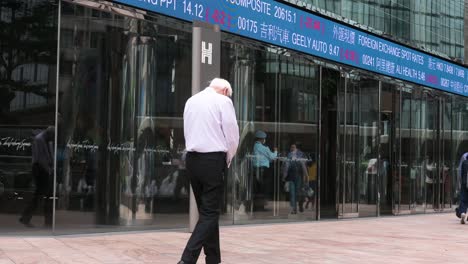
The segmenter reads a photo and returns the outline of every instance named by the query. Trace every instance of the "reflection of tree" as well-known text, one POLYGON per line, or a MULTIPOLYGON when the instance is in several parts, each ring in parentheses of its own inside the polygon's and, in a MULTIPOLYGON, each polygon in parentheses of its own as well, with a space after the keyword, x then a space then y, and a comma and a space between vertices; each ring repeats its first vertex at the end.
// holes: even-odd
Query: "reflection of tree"
POLYGON ((27 64, 42 64, 49 65, 55 63, 57 41, 56 37, 57 29, 57 7, 49 1, 41 1, 37 2, 30 7, 29 1, 20 1, 0 0, 0 110, 0 114, 9 110, 10 103, 15 97, 15 91, 21 91, 27 93, 33 93, 47 98, 52 96, 47 89, 47 84, 37 84, 24 80, 14 78, 14 72, 19 66, 27 64))

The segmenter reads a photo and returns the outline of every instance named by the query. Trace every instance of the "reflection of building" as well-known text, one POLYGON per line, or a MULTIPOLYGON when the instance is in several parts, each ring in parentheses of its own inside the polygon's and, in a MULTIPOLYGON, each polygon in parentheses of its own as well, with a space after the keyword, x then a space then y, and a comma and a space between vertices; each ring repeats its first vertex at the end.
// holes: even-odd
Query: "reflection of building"
MULTIPOLYGON (((21 150, 1 139, 5 136, 12 137, 11 142, 27 142, 34 131, 55 123, 54 114, 61 117, 57 121, 56 212, 55 231, 91 230, 95 227, 162 228, 185 227, 189 219, 187 178, 184 163, 183 112, 185 101, 191 96, 193 23, 165 15, 120 4, 115 1, 61 0, 61 22, 57 20, 58 7, 49 1, 15 1, 20 7, 16 19, 26 14, 40 26, 33 31, 16 26, 20 37, 12 36, 13 45, 1 35, 0 52, 5 60, 13 49, 26 54, 12 61, 14 70, 4 66, 0 60, 0 101, 13 94, 7 108, 0 106, 0 166, 0 185, 9 186, 9 192, 22 194, 32 190, 33 182, 26 180, 30 173, 29 144, 21 150), (23 50, 32 45, 33 54, 23 50)), ((260 36, 245 38, 238 32, 224 28, 221 34, 221 77, 228 79, 234 88, 233 100, 239 121, 241 140, 238 154, 226 178, 222 220, 224 224, 308 220, 450 211, 456 206, 456 182, 458 157, 468 146, 468 101, 464 93, 405 78, 383 71, 373 70, 281 43, 267 42, 260 36), (290 215, 288 197, 282 180, 288 153, 293 144, 304 153, 303 162, 311 176, 304 182, 314 191, 310 198, 314 205, 295 215, 290 215), (268 178, 260 180, 250 163, 257 129, 267 132, 266 144, 272 149, 277 147, 280 157, 272 161, 268 178), (268 199, 254 199, 259 194, 268 194, 268 199)), ((456 63, 464 58, 464 45, 460 33, 464 25, 460 12, 463 1, 386 1, 311 0, 309 6, 299 10, 290 5, 288 10, 303 12, 344 29, 344 25, 354 25, 346 32, 361 33, 373 39, 387 38, 394 47, 402 43, 407 51, 423 53, 425 61, 440 60, 441 65, 452 66, 468 75, 466 67, 456 63)), ((6 204, 8 208, 0 218, 9 219, 4 226, 14 231, 22 227, 16 222, 15 213, 22 208, 21 200, 0 194, 0 208, 6 204)), ((11 1, 0 1, 1 21, 12 24, 13 20, 9 13, 11 1)), ((386 70, 392 70, 391 57, 383 55, 386 70)), ((343 52, 342 59, 356 54, 343 52)), ((261 23, 258 30, 268 35, 261 23)), ((302 24, 316 30, 315 24, 302 24)), ((267 2, 280 5, 281 0, 267 2)), ((322 38, 321 32, 313 37, 322 38)))
MULTIPOLYGON (((465 0, 464 13, 464 24, 463 22, 464 28, 464 37, 465 43, 468 43, 468 2, 466 1, 465 0)), ((468 54, 468 47, 465 45, 464 44, 465 50, 465 54, 468 54)), ((468 64, 468 56, 465 56, 465 64, 468 64)))
POLYGON ((421 47, 427 50, 431 50, 458 60, 463 61, 464 55, 464 17, 466 20, 463 9, 465 4, 463 0, 459 0, 447 2, 435 0, 417 0, 413 1, 399 0, 368 1, 364 0, 330 0, 326 1, 312 0, 301 0, 302 2, 309 3, 319 8, 340 16, 344 19, 354 21, 390 37, 393 37, 416 47, 421 47))
POLYGON ((27 111, 36 108, 46 108, 54 103, 51 99, 55 90, 55 74, 56 72, 55 63, 51 63, 51 58, 55 58, 54 53, 43 46, 51 39, 49 33, 53 33, 54 19, 56 19, 56 14, 48 17, 46 13, 42 12, 48 3, 47 1, 38 1, 27 3, 21 2, 5 1, 0 4, 0 20, 4 23, 2 27, 2 39, 0 42, 1 47, 0 54, 2 58, 0 65, 0 78, 4 108, 9 104, 9 111, 15 112, 20 111, 27 111), (37 21, 37 25, 28 27, 23 27, 39 15, 45 16, 43 20, 37 21), (38 34, 33 31, 41 27, 42 33, 38 34), (24 42, 20 46, 17 44, 24 42))
POLYGON ((19 83, 23 83, 30 87, 34 87, 32 92, 15 91, 15 97, 10 105, 10 110, 13 111, 24 110, 36 107, 40 107, 48 104, 48 100, 47 91, 53 91, 54 87, 49 87, 49 78, 53 79, 55 76, 50 76, 49 65, 39 64, 24 64, 16 67, 12 74, 12 80, 19 83))

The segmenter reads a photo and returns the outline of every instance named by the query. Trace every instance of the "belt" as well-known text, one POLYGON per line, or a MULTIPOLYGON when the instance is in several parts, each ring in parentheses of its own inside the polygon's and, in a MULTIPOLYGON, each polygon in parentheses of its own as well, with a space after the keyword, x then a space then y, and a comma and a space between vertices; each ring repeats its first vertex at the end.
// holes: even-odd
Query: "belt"
POLYGON ((196 152, 191 151, 187 152, 187 154, 195 156, 217 156, 215 157, 221 156, 225 156, 226 154, 226 152, 204 152, 206 153, 200 152, 196 152))

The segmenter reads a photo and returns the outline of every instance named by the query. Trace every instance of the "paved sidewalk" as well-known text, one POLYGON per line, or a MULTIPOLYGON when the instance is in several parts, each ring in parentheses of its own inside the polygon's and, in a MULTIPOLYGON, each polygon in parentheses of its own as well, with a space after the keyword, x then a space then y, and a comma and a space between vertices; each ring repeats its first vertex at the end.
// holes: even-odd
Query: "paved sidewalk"
MULTIPOLYGON (((223 227, 221 231, 223 262, 227 264, 272 263, 288 264, 301 263, 446 263, 464 263, 468 257, 468 225, 461 225, 454 215, 453 213, 394 217, 389 217, 303 223, 223 227)), ((189 235, 188 233, 179 231, 164 232, 120 233, 72 236, 44 237, 0 237, 0 264, 9 263, 155 263, 169 264, 176 263, 189 235)), ((202 259, 198 263, 205 263, 202 259)))

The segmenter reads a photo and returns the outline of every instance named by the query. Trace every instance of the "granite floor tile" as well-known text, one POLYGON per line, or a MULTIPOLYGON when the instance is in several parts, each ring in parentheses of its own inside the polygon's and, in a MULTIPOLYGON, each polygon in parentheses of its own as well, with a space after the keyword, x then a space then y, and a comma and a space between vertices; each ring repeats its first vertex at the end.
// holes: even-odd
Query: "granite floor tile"
MULTIPOLYGON (((465 235, 468 231, 468 225, 464 226, 451 214, 430 214, 402 217, 390 217, 283 224, 273 224, 249 226, 230 226, 221 228, 221 240, 223 263, 230 264, 245 264, 282 263, 295 264, 320 263, 434 263, 465 262, 468 248, 465 235)), ((177 263, 190 234, 178 231, 161 232, 149 231, 133 233, 45 237, 0 237, 0 264, 22 263, 111 264, 155 263, 166 264, 177 263)), ((198 264, 204 264, 203 252, 198 264)))

